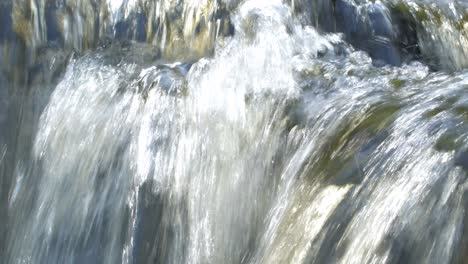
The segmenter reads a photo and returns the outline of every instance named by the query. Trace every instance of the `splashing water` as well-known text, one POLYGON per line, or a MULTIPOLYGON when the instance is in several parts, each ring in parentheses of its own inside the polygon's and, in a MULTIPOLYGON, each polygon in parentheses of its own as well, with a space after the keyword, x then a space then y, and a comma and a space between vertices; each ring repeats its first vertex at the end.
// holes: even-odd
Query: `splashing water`
MULTIPOLYGON (((5 229, 0 229, 0 258, 6 263, 435 263, 464 263, 467 257, 466 204, 468 160, 468 76, 466 71, 436 72, 422 62, 414 61, 398 66, 376 66, 376 60, 347 44, 345 35, 320 31, 297 16, 298 1, 289 5, 279 0, 249 0, 239 3, 220 1, 181 1, 185 13, 183 31, 186 37, 206 13, 200 6, 209 6, 216 11, 221 3, 233 9, 228 18, 235 31, 230 36, 209 38, 214 48, 214 56, 187 55, 185 60, 175 61, 172 56, 158 56, 160 47, 141 43, 113 43, 93 51, 72 56, 59 53, 49 57, 51 67, 36 79, 32 78, 27 96, 11 97, 18 101, 28 98, 19 108, 20 123, 14 123, 14 107, 3 120, 0 107, 0 127, 10 127, 0 139, 0 163, 2 186, 0 217, 6 220, 5 229), (17 140, 17 149, 13 154, 10 138, 17 140)), ((116 20, 141 5, 140 1, 113 1, 108 4, 116 20)), ((160 11, 174 2, 146 1, 160 11)), ((184 53, 184 48, 174 47, 173 51, 184 53)), ((458 62, 447 68, 463 68, 458 62)))

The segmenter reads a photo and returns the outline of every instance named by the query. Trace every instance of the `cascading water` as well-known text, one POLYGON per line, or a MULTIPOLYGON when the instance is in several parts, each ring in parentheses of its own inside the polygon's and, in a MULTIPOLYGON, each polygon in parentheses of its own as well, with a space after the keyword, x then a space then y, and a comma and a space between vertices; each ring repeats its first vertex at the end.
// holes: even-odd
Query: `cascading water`
POLYGON ((468 156, 468 81, 466 43, 466 5, 455 2, 344 1, 307 0, 183 1, 15 1, 0 1, 1 20, 0 79, 0 263, 415 263, 468 263, 468 238, 466 225, 468 156))

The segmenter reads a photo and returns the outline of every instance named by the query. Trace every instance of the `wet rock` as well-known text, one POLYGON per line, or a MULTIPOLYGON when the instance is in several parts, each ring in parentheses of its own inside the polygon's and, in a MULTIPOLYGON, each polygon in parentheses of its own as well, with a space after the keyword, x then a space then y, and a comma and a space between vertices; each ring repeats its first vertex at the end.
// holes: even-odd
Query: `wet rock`
POLYGON ((334 1, 312 1, 312 3, 307 3, 299 2, 300 7, 294 6, 297 10, 306 9, 305 13, 311 14, 309 23, 326 32, 340 32, 344 34, 346 40, 356 48, 366 51, 374 59, 374 64, 381 65, 389 64, 394 65, 400 65, 405 59, 402 52, 397 45, 397 35, 393 28, 392 21, 388 8, 379 2, 373 3, 359 3, 354 1, 340 0, 334 1), (304 7, 308 5, 308 9, 304 7))
POLYGON ((314 0, 316 1, 289 1, 293 9, 303 24, 312 25, 325 32, 341 32, 345 35, 345 39, 356 48, 367 52, 372 58, 375 65, 384 65, 388 64, 398 66, 413 60, 422 60, 436 70, 442 69, 455 70, 463 69, 468 66, 468 15, 466 15, 466 5, 457 2, 450 6, 443 2, 395 1, 337 0, 331 1, 314 0))
POLYGON ((397 79, 399 78, 395 78, 390 80, 390 83, 394 88, 399 89, 403 86, 405 85, 405 80, 397 79))
POLYGON ((148 93, 151 89, 157 89, 170 95, 177 96, 185 95, 187 86, 185 77, 191 64, 177 64, 175 65, 159 65, 148 69, 143 71, 139 78, 140 78, 138 86, 140 92, 145 99, 148 93))
POLYGON ((320 58, 322 58, 326 56, 329 52, 328 47, 324 45, 321 45, 317 51, 317 56, 320 58))
POLYGON ((52 1, 47 3, 45 16, 45 20, 47 29, 47 40, 50 42, 60 42, 62 46, 63 44, 62 25, 60 25, 60 21, 58 19, 57 15, 56 15, 59 10, 59 8, 56 4, 56 3, 52 1))
POLYGON ((188 1, 155 1, 151 0, 135 1, 124 1, 115 3, 104 0, 65 1, 57 0, 20 1, 2 0, 0 4, 0 23, 2 27, 0 34, 0 41, 15 41, 15 37, 25 45, 25 52, 30 54, 34 65, 34 56, 39 49, 50 46, 60 47, 67 51, 73 51, 82 52, 90 49, 94 49, 110 40, 146 42, 159 48, 165 57, 172 60, 196 60, 213 52, 215 41, 218 36, 232 35, 234 31, 230 21, 231 13, 239 1, 224 1, 208 0, 199 5, 195 5, 188 1))
POLYGON ((118 40, 131 40, 133 39, 139 42, 144 42, 147 40, 147 36, 146 29, 148 21, 147 15, 141 12, 135 14, 132 19, 122 20, 117 22, 113 27, 114 31, 114 38, 118 40))
POLYGON ((143 42, 147 39, 146 30, 146 25, 148 20, 147 16, 143 13, 139 13, 137 14, 136 15, 135 35, 135 37, 134 37, 136 41, 143 42))
POLYGON ((392 39, 395 37, 395 33, 393 27, 389 11, 386 7, 381 4, 371 4, 368 9, 368 15, 369 21, 372 26, 373 33, 378 36, 386 37, 392 39))
POLYGON ((1 27, 0 34, 0 43, 9 40, 13 37, 11 14, 12 9, 11 4, 11 3, 4 1, 0 1, 0 23, 1 27))
POLYGON ((447 152, 455 150, 459 147, 460 143, 458 137, 459 137, 456 133, 450 132, 446 132, 439 137, 436 142, 435 147, 436 150, 444 152, 447 152))
POLYGON ((468 172, 468 149, 466 149, 459 151, 455 156, 454 165, 460 167, 467 172, 468 172))
POLYGON ((349 184, 359 184, 363 179, 363 172, 362 168, 364 164, 360 161, 356 159, 345 164, 344 166, 345 168, 340 172, 333 179, 331 183, 335 185, 341 186, 349 184))
POLYGON ((316 0, 312 1, 306 0, 289 0, 288 2, 292 7, 294 12, 299 18, 303 24, 312 25, 316 28, 326 32, 334 32, 336 28, 336 24, 334 14, 334 1, 328 0, 316 0))
POLYGON ((335 3, 335 17, 337 25, 337 30, 345 34, 346 38, 351 39, 355 39, 359 37, 363 37, 366 35, 365 30, 360 30, 360 28, 364 29, 365 24, 363 24, 359 17, 357 6, 347 1, 341 0, 337 0, 335 3))
POLYGON ((337 23, 337 30, 344 33, 347 40, 357 48, 366 51, 373 59, 375 64, 384 65, 382 64, 400 65, 403 61, 401 53, 395 44, 396 35, 393 30, 391 18, 387 7, 381 4, 375 3, 360 6, 352 2, 341 0, 336 0, 335 8, 337 23))
POLYGON ((451 5, 447 5, 442 2, 432 3, 397 1, 389 3, 395 23, 394 23, 399 32, 400 47, 402 50, 413 54, 416 59, 422 60, 436 70, 458 70, 468 66, 468 51, 467 47, 468 39, 468 24, 464 19, 466 16, 466 8, 461 3, 455 2, 451 5))
POLYGON ((180 237, 187 236, 188 227, 187 222, 187 208, 185 202, 177 203, 171 201, 168 193, 156 190, 155 184, 151 181, 146 181, 139 189, 138 194, 136 222, 134 238, 134 243, 132 246, 133 263, 184 263, 186 258, 186 249, 187 245, 184 243, 177 243, 180 237))

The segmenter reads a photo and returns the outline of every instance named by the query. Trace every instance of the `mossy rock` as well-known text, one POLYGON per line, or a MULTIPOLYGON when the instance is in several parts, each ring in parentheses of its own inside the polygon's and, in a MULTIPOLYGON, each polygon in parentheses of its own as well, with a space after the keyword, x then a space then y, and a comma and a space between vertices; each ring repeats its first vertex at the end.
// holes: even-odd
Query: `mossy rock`
POLYGON ((444 152, 448 152, 456 150, 460 147, 459 136, 457 133, 453 132, 446 132, 441 135, 437 140, 434 147, 438 151, 444 152))
POLYGON ((407 81, 396 78, 393 78, 395 79, 391 79, 390 82, 391 86, 397 89, 398 89, 404 86, 406 82, 407 81))
POLYGON ((443 112, 450 110, 457 101, 458 99, 454 97, 450 98, 446 98, 442 99, 443 101, 440 105, 425 113, 423 117, 427 119, 430 119, 434 117, 443 112))
POLYGON ((352 117, 339 128, 336 133, 327 138, 319 152, 322 153, 314 165, 309 175, 320 175, 325 180, 329 180, 335 183, 336 177, 349 179, 355 182, 356 178, 354 174, 359 172, 359 168, 354 166, 349 166, 353 161, 360 151, 373 142, 376 137, 383 134, 389 127, 395 118, 402 106, 395 104, 382 104, 370 108, 362 115, 352 117), (346 171, 348 166, 353 171, 346 171))
POLYGON ((454 107, 453 112, 457 115, 467 120, 468 120, 468 105, 464 104, 466 105, 459 105, 454 107))

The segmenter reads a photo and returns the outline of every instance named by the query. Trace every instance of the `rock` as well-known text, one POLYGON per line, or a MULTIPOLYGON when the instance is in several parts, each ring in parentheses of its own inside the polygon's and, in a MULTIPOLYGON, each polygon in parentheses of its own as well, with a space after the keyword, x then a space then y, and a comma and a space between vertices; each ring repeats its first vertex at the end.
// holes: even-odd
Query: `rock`
POLYGON ((170 95, 175 96, 180 96, 185 94, 187 86, 186 82, 185 77, 191 64, 184 63, 186 64, 166 65, 159 65, 148 69, 143 71, 140 75, 138 85, 140 93, 142 93, 143 97, 146 98, 148 93, 151 89, 159 89, 164 92, 170 95))
POLYGON ((455 166, 461 167, 464 171, 468 172, 468 149, 463 149, 465 150, 460 151, 455 155, 455 159, 454 162, 455 166))

